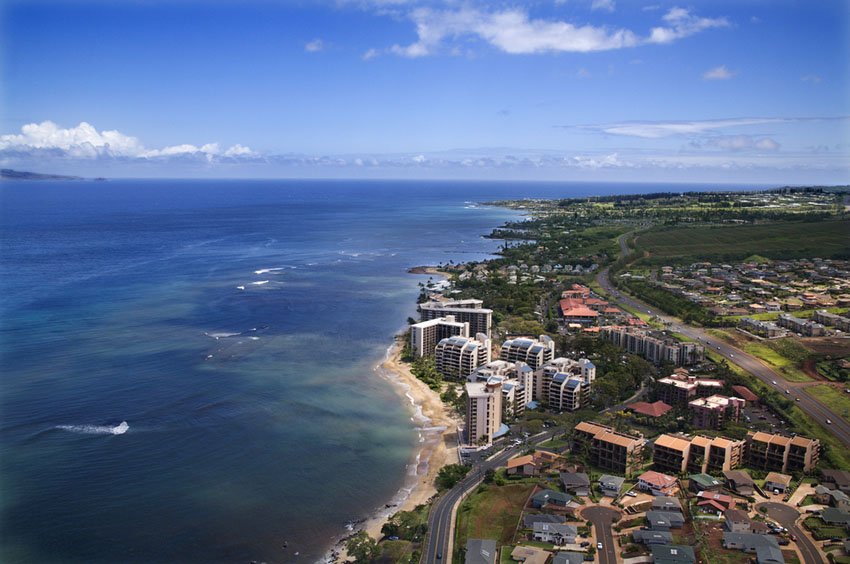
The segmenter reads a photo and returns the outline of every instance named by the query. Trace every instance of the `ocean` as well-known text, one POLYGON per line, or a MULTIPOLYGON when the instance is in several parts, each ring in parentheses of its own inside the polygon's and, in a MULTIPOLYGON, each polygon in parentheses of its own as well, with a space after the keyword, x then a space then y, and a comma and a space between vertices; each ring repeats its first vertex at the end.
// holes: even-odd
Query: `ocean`
POLYGON ((399 496, 420 439, 407 402, 373 369, 414 310, 419 284, 429 277, 406 273, 411 266, 491 257, 500 242, 481 237, 519 213, 479 204, 490 199, 691 190, 702 186, 469 182, 112 180, 60 182, 14 181, 0 183, 0 525, 0 561, 7 563, 312 562, 320 560, 349 523, 366 518, 399 496))

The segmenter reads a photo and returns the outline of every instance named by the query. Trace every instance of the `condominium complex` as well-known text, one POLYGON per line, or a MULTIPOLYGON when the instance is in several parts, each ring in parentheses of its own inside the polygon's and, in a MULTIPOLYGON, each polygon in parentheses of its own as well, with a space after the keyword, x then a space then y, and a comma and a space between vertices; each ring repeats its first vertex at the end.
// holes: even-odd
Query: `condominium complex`
POLYGON ((801 335, 812 337, 821 336, 825 334, 825 327, 818 322, 807 319, 798 318, 790 314, 785 313, 780 315, 777 322, 779 326, 783 327, 801 335))
POLYGON ((646 442, 642 437, 629 435, 617 432, 609 427, 589 422, 582 422, 574 427, 572 448, 573 452, 587 455, 589 463, 596 467, 627 475, 633 474, 639 467, 642 461, 644 446, 646 442))
POLYGON ((535 374, 528 365, 522 362, 511 363, 503 360, 495 360, 481 366, 468 376, 468 380, 472 382, 485 382, 497 379, 502 382, 502 407, 503 419, 508 420, 522 415, 528 405, 532 400, 532 393, 535 374))
POLYGON ((534 371, 553 359, 555 350, 555 343, 551 338, 545 335, 541 335, 538 340, 530 338, 517 338, 508 340, 503 343, 501 350, 500 359, 511 362, 521 361, 527 363, 534 371))
POLYGON ((723 437, 713 437, 699 436, 692 437, 663 434, 656 439, 653 448, 653 465, 657 470, 671 472, 676 474, 717 472, 731 470, 740 466, 743 461, 746 446, 746 442, 742 440, 738 441, 723 437))
POLYGON ((670 405, 683 407, 693 399, 715 395, 723 389, 724 384, 721 380, 698 378, 688 373, 686 369, 679 368, 668 377, 657 380, 654 387, 657 398, 670 405))
POLYGON ((448 337, 439 341, 436 346, 434 355, 436 368, 443 376, 450 378, 465 378, 480 366, 491 361, 491 346, 490 339, 482 333, 478 333, 475 339, 461 336, 448 337))
POLYGON ((741 398, 714 395, 704 398, 699 398, 688 402, 688 408, 692 416, 692 425, 697 428, 708 429, 720 429, 730 422, 734 423, 740 421, 746 401, 741 398))
POLYGON ((454 316, 450 316, 438 317, 412 325, 410 329, 410 344, 414 354, 417 357, 429 356, 434 354, 437 343, 443 339, 455 336, 470 337, 470 323, 456 320, 454 316))
POLYGON ((483 308, 483 301, 475 299, 444 301, 429 301, 419 305, 420 319, 425 321, 447 316, 453 316, 457 321, 469 324, 470 334, 484 333, 489 339, 491 335, 492 317, 492 310, 483 308))
POLYGON ((799 436, 789 437, 761 432, 749 432, 746 439, 748 462, 751 467, 755 469, 781 472, 785 473, 798 471, 807 472, 812 471, 818 462, 820 451, 820 440, 799 436))
POLYGON ((823 325, 834 327, 844 332, 850 332, 850 317, 842 316, 831 313, 825 310, 819 310, 814 313, 813 318, 814 321, 823 325))
POLYGON ((632 354, 636 354, 654 363, 669 362, 676 366, 696 364, 704 359, 704 349, 702 345, 690 342, 680 342, 658 335, 646 330, 631 327, 613 326, 601 327, 601 335, 607 340, 625 349, 632 354))
POLYGON ((752 318, 746 317, 739 320, 739 327, 748 332, 760 336, 770 338, 774 338, 785 334, 784 330, 773 322, 759 320, 752 318))
POLYGON ((467 398, 466 423, 467 442, 471 445, 486 444, 491 443, 495 434, 499 431, 502 421, 502 383, 500 379, 494 378, 484 382, 467 382, 466 387, 467 398))
POLYGON ((589 359, 576 360, 564 358, 558 358, 548 362, 535 372, 535 398, 544 402, 550 409, 558 411, 575 411, 589 404, 592 385, 596 376, 596 367, 589 359))

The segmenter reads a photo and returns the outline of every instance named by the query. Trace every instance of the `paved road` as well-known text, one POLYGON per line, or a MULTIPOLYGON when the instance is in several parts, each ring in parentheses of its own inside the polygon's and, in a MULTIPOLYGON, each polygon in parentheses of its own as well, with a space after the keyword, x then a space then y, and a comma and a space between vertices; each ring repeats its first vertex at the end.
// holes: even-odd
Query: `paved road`
MULTIPOLYGON (((778 373, 758 359, 720 339, 715 338, 703 330, 683 324, 641 301, 620 292, 612 286, 608 274, 609 269, 605 268, 597 276, 597 281, 603 289, 611 295, 615 301, 626 305, 636 310, 656 316, 668 325, 668 330, 684 335, 704 345, 707 349, 718 354, 752 374, 779 392, 789 391, 787 396, 796 402, 797 406, 840 440, 845 446, 850 446, 850 423, 806 393, 804 388, 796 388, 778 373)), ((621 249, 625 245, 624 240, 620 237, 621 249)))
POLYGON ((813 543, 796 524, 796 521, 801 514, 795 509, 785 504, 770 502, 756 504, 756 509, 765 508, 768 516, 776 521, 797 537, 797 545, 802 555, 805 564, 821 564, 824 560, 813 543))
POLYGON ((532 437, 528 444, 506 449, 492 458, 476 465, 465 478, 453 488, 439 497, 434 503, 430 513, 428 521, 429 531, 421 562, 429 564, 453 561, 450 553, 453 529, 452 516, 453 508, 465 495, 482 481, 485 473, 489 469, 495 469, 505 465, 508 459, 527 449, 552 438, 553 435, 563 431, 550 431, 540 436, 532 437))
POLYGON ((609 507, 595 506, 586 509, 581 512, 581 516, 592 522, 597 542, 602 542, 602 549, 597 549, 598 559, 600 564, 617 564, 617 552, 614 539, 612 526, 621 514, 618 511, 609 507))

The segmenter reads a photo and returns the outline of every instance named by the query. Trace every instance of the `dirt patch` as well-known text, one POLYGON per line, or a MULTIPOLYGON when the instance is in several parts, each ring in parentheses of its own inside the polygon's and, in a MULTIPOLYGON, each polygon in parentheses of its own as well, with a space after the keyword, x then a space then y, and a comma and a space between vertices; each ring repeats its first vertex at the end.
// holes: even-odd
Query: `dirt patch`
POLYGON ((821 337, 819 338, 803 338, 799 339, 800 343, 813 352, 819 354, 835 357, 839 357, 850 356, 850 338, 830 337, 821 337))
POLYGON ((826 379, 817 371, 815 359, 807 359, 802 363, 801 368, 806 375, 815 380, 820 380, 825 381, 826 379))

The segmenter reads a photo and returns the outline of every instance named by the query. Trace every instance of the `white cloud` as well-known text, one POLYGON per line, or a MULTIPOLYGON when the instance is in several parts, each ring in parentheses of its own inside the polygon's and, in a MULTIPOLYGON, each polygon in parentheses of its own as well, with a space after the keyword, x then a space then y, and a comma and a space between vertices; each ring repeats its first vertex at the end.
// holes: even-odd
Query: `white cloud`
POLYGON ((691 142, 691 146, 695 148, 713 148, 728 151, 738 152, 743 151, 755 151, 774 152, 780 150, 780 144, 774 139, 767 137, 758 137, 750 135, 721 135, 710 137, 704 140, 691 142))
POLYGON ((738 73, 730 71, 725 65, 721 65, 707 71, 702 75, 703 79, 708 80, 726 80, 730 79, 738 73))
POLYGON ((727 119, 692 121, 646 122, 629 122, 609 124, 602 124, 578 126, 583 129, 590 129, 609 134, 652 139, 681 135, 691 135, 698 134, 713 130, 745 126, 790 121, 784 118, 735 118, 727 119))
POLYGON ((612 12, 615 10, 615 4, 614 0, 592 0, 591 6, 591 10, 602 10, 612 12))
POLYGON ((648 43, 664 44, 693 35, 702 31, 713 28, 728 27, 730 24, 726 18, 707 18, 694 16, 688 9, 673 7, 661 18, 668 26, 656 27, 652 28, 648 39, 648 43))
POLYGON ((321 38, 317 38, 312 40, 305 44, 304 50, 309 53, 314 53, 319 52, 325 49, 325 44, 321 38))
POLYGON ((115 130, 98 131, 95 127, 86 122, 81 122, 78 126, 70 128, 62 128, 50 121, 23 125, 20 134, 12 134, 0 135, 0 153, 37 154, 48 152, 75 159, 117 158, 142 159, 168 158, 191 155, 210 161, 222 158, 252 158, 257 156, 250 148, 237 144, 222 152, 217 143, 210 143, 199 146, 191 144, 182 144, 153 149, 146 148, 137 138, 123 134, 115 130))
POLYGON ((822 77, 818 75, 814 74, 810 74, 801 77, 800 80, 806 82, 811 82, 816 84, 821 82, 822 81, 822 77))
POLYGON ((367 61, 379 56, 380 52, 376 49, 373 48, 368 50, 360 57, 365 61, 367 61))

